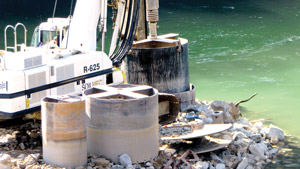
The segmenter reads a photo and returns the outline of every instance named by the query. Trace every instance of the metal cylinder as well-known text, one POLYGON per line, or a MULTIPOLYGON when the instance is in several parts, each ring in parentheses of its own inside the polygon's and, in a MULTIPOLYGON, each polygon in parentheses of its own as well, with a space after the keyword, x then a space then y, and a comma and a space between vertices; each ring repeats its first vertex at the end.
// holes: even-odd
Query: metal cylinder
POLYGON ((180 111, 182 111, 190 105, 192 105, 196 103, 195 100, 195 89, 194 85, 191 84, 190 86, 190 90, 182 92, 176 93, 173 94, 178 98, 180 105, 180 111))
POLYGON ((165 93, 178 93, 188 91, 190 90, 188 62, 188 40, 180 38, 179 41, 179 45, 168 46, 168 43, 163 43, 154 41, 150 43, 146 43, 139 48, 132 48, 132 55, 128 55, 124 60, 124 71, 127 76, 128 83, 135 84, 139 84, 152 86, 160 92, 165 93))
POLYGON ((147 10, 158 10, 159 8, 159 0, 146 0, 146 6, 147 10))
POLYGON ((149 30, 150 34, 150 39, 157 39, 157 23, 155 22, 149 22, 149 28, 150 32, 149 30))
POLYGON ((84 95, 86 99, 87 127, 87 132, 88 152, 97 155, 102 155, 110 159, 114 162, 118 162, 118 156, 125 153, 129 154, 133 163, 145 161, 155 157, 158 153, 159 144, 158 139, 158 91, 148 86, 140 86, 125 84, 121 84, 119 85, 115 85, 103 86, 89 89, 84 91, 84 95))
POLYGON ((159 16, 158 9, 156 10, 147 10, 147 21, 152 22, 154 22, 157 23, 155 22, 159 20, 159 16))
POLYGON ((61 167, 73 167, 85 165, 87 162, 87 150, 86 133, 85 110, 85 101, 78 96, 60 96, 58 97, 45 97, 42 101, 41 109, 42 115, 42 125, 43 147, 43 156, 45 163, 61 167))
POLYGON ((212 113, 213 124, 223 124, 224 123, 224 119, 223 115, 224 117, 224 112, 222 111, 216 111, 212 113))

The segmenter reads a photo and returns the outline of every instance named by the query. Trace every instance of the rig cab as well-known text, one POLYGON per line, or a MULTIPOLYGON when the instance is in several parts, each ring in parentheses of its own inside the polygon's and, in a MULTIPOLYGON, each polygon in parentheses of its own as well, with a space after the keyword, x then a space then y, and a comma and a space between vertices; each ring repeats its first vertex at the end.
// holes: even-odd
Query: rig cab
POLYGON ((70 19, 66 18, 49 18, 47 22, 44 22, 42 23, 37 27, 35 29, 32 37, 30 46, 33 47, 39 47, 47 44, 53 42, 53 48, 56 44, 56 47, 64 48, 66 47, 62 45, 63 40, 66 35, 67 32, 70 24, 70 19))

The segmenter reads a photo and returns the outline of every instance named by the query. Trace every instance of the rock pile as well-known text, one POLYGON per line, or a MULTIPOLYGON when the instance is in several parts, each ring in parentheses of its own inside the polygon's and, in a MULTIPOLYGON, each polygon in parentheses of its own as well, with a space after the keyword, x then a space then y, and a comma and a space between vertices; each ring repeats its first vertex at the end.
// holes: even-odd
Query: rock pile
MULTIPOLYGON (((284 143, 285 136, 283 131, 274 125, 264 126, 265 120, 249 121, 245 118, 237 118, 240 112, 234 105, 226 102, 201 102, 197 105, 190 106, 185 111, 180 113, 177 119, 180 122, 187 122, 186 115, 193 114, 198 117, 206 124, 214 122, 212 117, 214 111, 224 111, 224 122, 231 122, 234 126, 225 132, 227 134, 231 134, 233 141, 225 148, 210 152, 201 154, 196 154, 190 151, 191 140, 161 141, 161 149, 157 158, 141 163, 135 164, 131 164, 130 157, 126 154, 121 157, 121 163, 117 164, 113 163, 107 159, 90 154, 88 157, 88 164, 85 166, 78 166, 77 169, 97 169, 110 168, 114 169, 133 168, 147 169, 162 168, 185 168, 187 167, 201 169, 223 169, 227 168, 248 169, 264 168, 268 163, 272 163, 278 159, 275 159, 284 143)), ((0 169, 7 169, 14 168, 18 169, 31 168, 37 169, 42 168, 55 168, 55 166, 47 165, 43 160, 42 154, 40 122, 29 121, 25 123, 15 125, 11 127, 0 128, 0 169)), ((183 135, 192 131, 186 126, 173 128, 164 128, 160 125, 160 136, 183 135)), ((298 164, 291 163, 283 165, 292 166, 299 166, 298 164)), ((218 133, 212 137, 217 137, 223 134, 218 133)))

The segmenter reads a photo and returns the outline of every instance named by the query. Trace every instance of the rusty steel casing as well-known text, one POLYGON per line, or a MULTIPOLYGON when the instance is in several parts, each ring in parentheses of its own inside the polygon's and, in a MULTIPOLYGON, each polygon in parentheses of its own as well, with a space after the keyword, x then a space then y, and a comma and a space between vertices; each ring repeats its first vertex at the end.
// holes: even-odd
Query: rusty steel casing
POLYGON ((169 34, 160 36, 161 41, 146 41, 142 43, 136 43, 132 49, 132 53, 130 54, 124 59, 122 67, 124 71, 127 76, 128 83, 134 84, 147 85, 152 86, 162 93, 166 93, 173 94, 178 98, 180 105, 180 109, 181 111, 190 105, 195 103, 195 87, 190 84, 189 73, 188 50, 188 40, 183 38, 179 38, 177 43, 166 43, 170 40, 174 40, 175 37, 164 39, 162 37, 167 37, 169 34))
POLYGON ((132 54, 125 57, 123 62, 124 66, 124 71, 127 76, 127 82, 133 84, 148 85, 156 88, 159 92, 164 93, 171 93, 171 94, 189 91, 190 89, 189 71, 188 52, 188 42, 186 39, 180 38, 180 46, 176 45, 168 46, 170 44, 166 43, 153 42, 138 46, 132 48, 132 54))
POLYGON ((86 98, 87 132, 88 152, 97 155, 102 155, 110 159, 114 162, 118 162, 118 156, 125 153, 129 154, 133 163, 147 161, 157 156, 159 147, 158 128, 158 91, 148 86, 140 86, 125 84, 118 85, 112 85, 89 89, 83 92, 86 98))
POLYGON ((43 158, 47 164, 55 165, 61 167, 74 167, 84 165, 87 163, 86 123, 85 118, 85 104, 84 100, 80 97, 76 96, 60 96, 56 97, 45 97, 42 101, 41 108, 42 106, 42 125, 43 147, 43 158))

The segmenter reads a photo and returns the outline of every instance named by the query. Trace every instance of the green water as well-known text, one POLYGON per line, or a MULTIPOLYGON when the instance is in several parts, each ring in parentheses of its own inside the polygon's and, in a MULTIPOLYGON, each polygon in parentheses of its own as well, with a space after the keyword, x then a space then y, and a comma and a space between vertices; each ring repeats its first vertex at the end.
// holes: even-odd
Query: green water
MULTIPOLYGON (((252 100, 243 104, 243 115, 250 119, 258 119, 262 118, 269 119, 276 125, 282 128, 289 134, 300 137, 300 130, 297 124, 300 123, 300 47, 300 0, 206 0, 193 0, 189 1, 177 0, 160 0, 160 9, 159 34, 172 33, 179 33, 183 37, 189 40, 190 74, 191 81, 196 87, 198 100, 221 100, 237 102, 248 97, 258 91, 258 95, 252 100)), ((53 12, 44 12, 40 14, 28 14, 25 9, 24 13, 0 13, 0 48, 3 48, 3 29, 8 24, 14 24, 19 21, 24 23, 29 30, 28 34, 30 38, 34 28, 40 22, 51 16, 53 12)), ((62 16, 68 14, 70 5, 66 5, 66 12, 60 4, 58 13, 62 16)), ((25 3, 23 8, 28 8, 34 4, 25 3)), ((53 6, 40 6, 44 9, 53 8, 53 6)), ((106 38, 110 38, 111 30, 106 38)), ((5 10, 5 5, 0 7, 5 10)))
POLYGON ((249 97, 256 92, 259 93, 254 99, 246 103, 241 104, 244 108, 242 112, 244 116, 250 119, 255 119, 262 118, 269 119, 276 125, 280 126, 289 134, 300 137, 300 129, 298 125, 300 121, 300 31, 300 1, 290 0, 254 0, 250 1, 246 0, 232 1, 202 1, 183 3, 185 2, 163 4, 160 14, 159 33, 178 32, 183 37, 189 39, 190 75, 191 82, 196 86, 197 94, 197 98, 201 100, 221 100, 237 102, 249 97))

